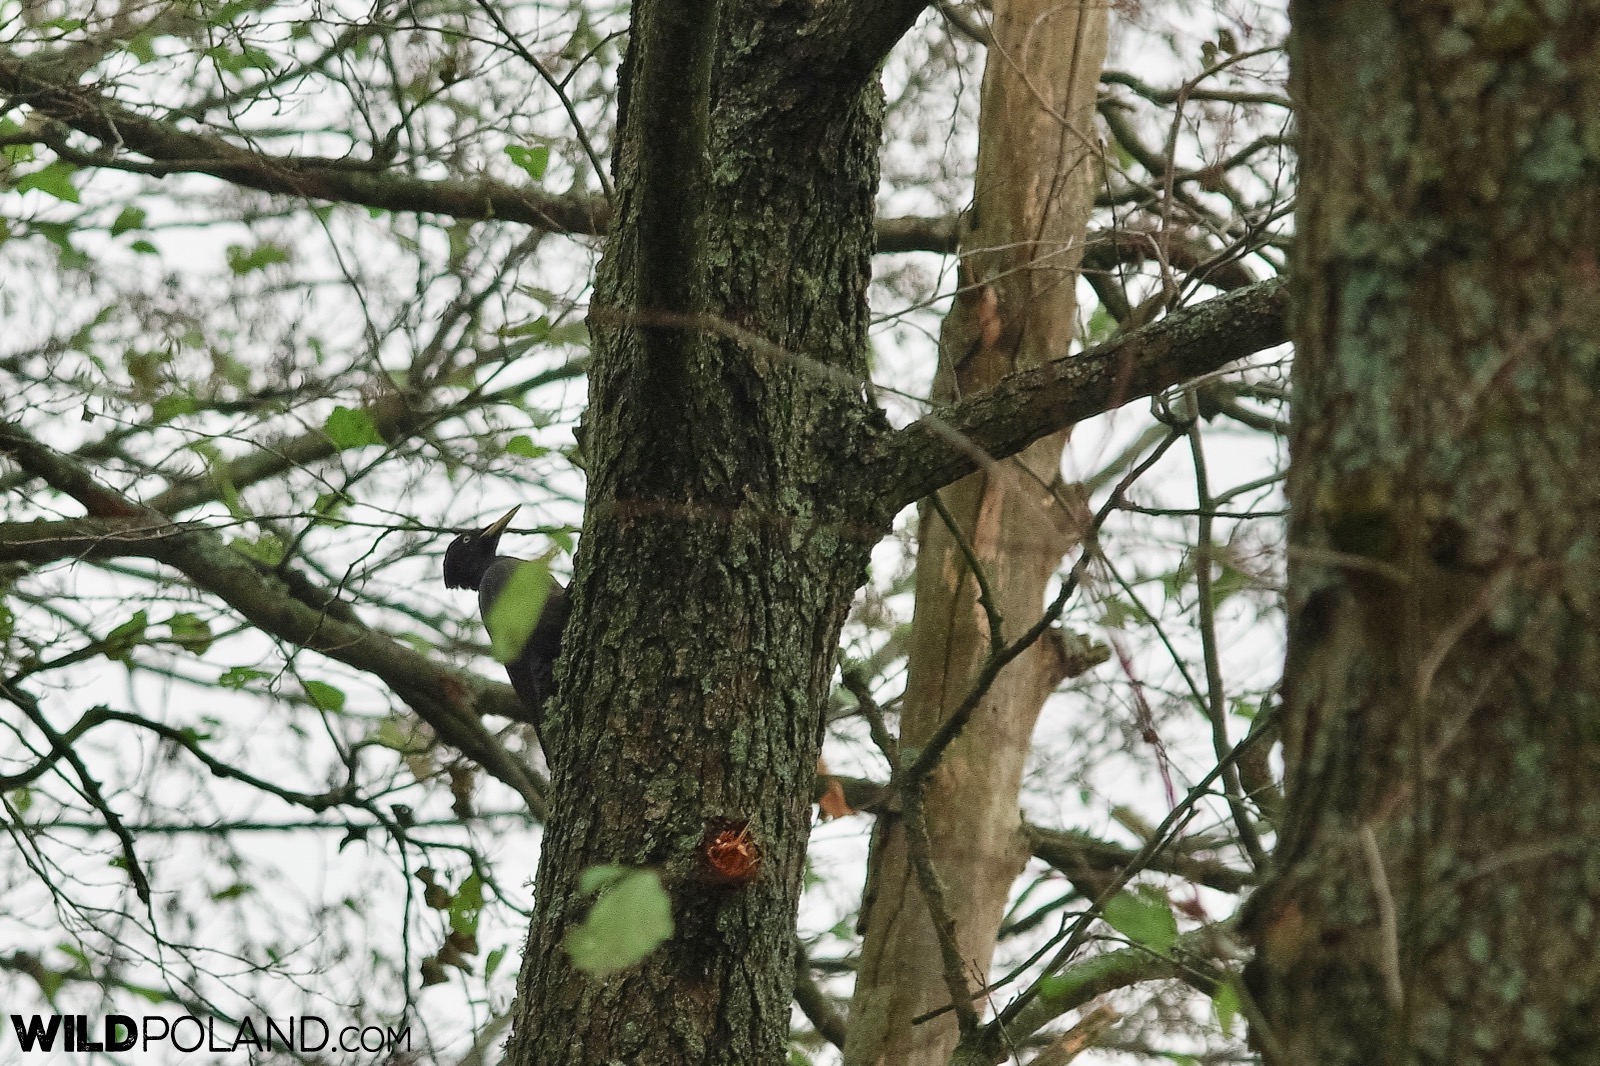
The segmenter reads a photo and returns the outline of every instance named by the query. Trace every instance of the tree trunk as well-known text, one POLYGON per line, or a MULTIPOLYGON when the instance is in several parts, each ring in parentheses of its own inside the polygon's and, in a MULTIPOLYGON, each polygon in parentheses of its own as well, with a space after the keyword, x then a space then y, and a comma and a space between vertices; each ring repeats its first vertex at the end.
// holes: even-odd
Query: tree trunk
POLYGON ((1600 11, 1595 3, 1475 6, 1323 0, 1293 8, 1292 80, 1303 144, 1296 249, 1288 655, 1282 713, 1289 795, 1273 879, 1250 905, 1257 1044, 1274 1063, 1578 1064, 1600 1061, 1600 595, 1600 263, 1600 11))
POLYGON ((877 59, 916 16, 917 5, 885 3, 865 17, 840 9, 638 0, 623 78, 615 226, 599 276, 591 319, 596 351, 583 439, 591 475, 570 620, 548 725, 554 789, 508 1062, 523 1064, 771 1064, 783 1061, 790 1009, 794 922, 808 833, 811 789, 839 628, 869 554, 892 518, 854 481, 882 420, 866 399, 867 303, 881 120, 877 59), (672 899, 676 933, 635 968, 600 980, 575 971, 561 941, 588 907, 577 888, 582 870, 610 862, 658 869, 672 899), (765 859, 758 878, 744 886, 712 883, 701 844, 710 829, 744 822, 765 859))
MULTIPOLYGON (((962 235, 961 294, 944 324, 936 398, 944 401, 988 389, 1007 372, 1065 354, 1073 336, 1077 271, 1098 174, 1093 107, 1105 49, 1107 14, 1105 8, 1059 4, 1052 0, 1000 0, 995 7, 982 101, 974 222, 962 235)), ((920 748, 964 699, 990 650, 990 627, 960 541, 969 545, 992 589, 1006 640, 1014 640, 1040 618, 1047 584, 1081 531, 1081 511, 1061 484, 1060 463, 1067 432, 1059 432, 941 492, 960 539, 926 503, 920 516, 916 604, 900 738, 903 750, 920 748)), ((1004 669, 927 784, 923 807, 934 866, 944 887, 969 985, 976 994, 985 984, 1008 894, 1029 853, 1020 833, 1018 795, 1033 728, 1044 701, 1062 680, 1067 665, 1059 641, 1046 637, 1004 669)), ((951 995, 925 896, 909 861, 904 824, 886 812, 877 825, 862 917, 864 944, 850 1013, 846 1064, 934 1064, 946 1061, 959 1036, 954 1012, 914 1025, 916 1017, 949 1004, 951 995)))

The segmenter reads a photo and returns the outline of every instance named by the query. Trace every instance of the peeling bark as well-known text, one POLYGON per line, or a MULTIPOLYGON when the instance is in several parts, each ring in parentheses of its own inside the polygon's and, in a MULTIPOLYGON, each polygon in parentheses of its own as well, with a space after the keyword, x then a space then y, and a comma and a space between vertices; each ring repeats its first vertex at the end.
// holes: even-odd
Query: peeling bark
MULTIPOLYGON (((962 234, 961 292, 942 330, 939 398, 946 400, 983 393, 1017 368, 1038 365, 1067 350, 1073 337, 1077 275, 1099 166, 1092 114, 1108 29, 1106 9, 1047 0, 1011 0, 996 5, 984 82, 974 224, 962 234)), ((1018 795, 1036 717, 1066 671, 1056 640, 1039 640, 1003 671, 925 785, 923 804, 907 804, 908 816, 924 816, 932 862, 952 922, 962 976, 953 980, 928 909, 928 876, 917 877, 900 818, 886 813, 877 822, 861 923, 864 939, 845 1050, 846 1064, 943 1064, 957 1042, 960 1010, 916 1023, 918 1016, 950 1005, 953 983, 978 993, 985 985, 1007 896, 1030 851, 1018 815, 1018 795)), ((991 621, 966 554, 971 552, 992 592, 1004 639, 1014 640, 1041 617, 1047 582, 1084 528, 1086 513, 1058 472, 1068 432, 1059 430, 1034 441, 1016 455, 941 490, 954 530, 926 503, 920 516, 915 616, 900 737, 902 750, 921 748, 966 696, 991 648, 991 621)))

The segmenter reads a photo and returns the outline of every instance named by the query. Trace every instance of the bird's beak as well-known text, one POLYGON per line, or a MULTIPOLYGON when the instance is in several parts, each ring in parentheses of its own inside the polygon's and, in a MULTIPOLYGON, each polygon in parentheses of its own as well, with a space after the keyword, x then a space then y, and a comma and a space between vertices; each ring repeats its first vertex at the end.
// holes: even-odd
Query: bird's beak
POLYGON ((499 536, 505 532, 514 517, 520 509, 520 505, 517 505, 500 518, 483 530, 482 536, 491 538, 499 536))

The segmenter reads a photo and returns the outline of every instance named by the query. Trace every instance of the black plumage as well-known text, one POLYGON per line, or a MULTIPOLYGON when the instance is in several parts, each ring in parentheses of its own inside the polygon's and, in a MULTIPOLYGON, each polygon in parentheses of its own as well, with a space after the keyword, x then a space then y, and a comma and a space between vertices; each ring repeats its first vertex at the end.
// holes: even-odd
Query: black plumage
MULTIPOLYGON (((544 705, 555 689, 553 667, 560 652, 563 634, 571 610, 567 589, 553 578, 539 616, 521 649, 505 664, 511 683, 528 714, 527 721, 541 731, 544 705)), ((469 588, 478 591, 480 613, 487 627, 494 606, 523 560, 497 554, 499 541, 519 508, 515 508, 484 529, 460 533, 444 552, 443 568, 446 588, 469 588)))

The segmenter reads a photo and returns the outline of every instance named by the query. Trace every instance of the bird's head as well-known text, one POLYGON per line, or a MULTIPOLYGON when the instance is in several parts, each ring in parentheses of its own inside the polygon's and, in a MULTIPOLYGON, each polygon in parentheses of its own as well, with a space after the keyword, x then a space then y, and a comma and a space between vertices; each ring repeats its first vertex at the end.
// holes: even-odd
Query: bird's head
POLYGON ((444 580, 447 588, 478 589, 484 574, 497 557, 498 541, 519 509, 519 504, 486 528, 462 532, 447 546, 443 561, 444 580))

